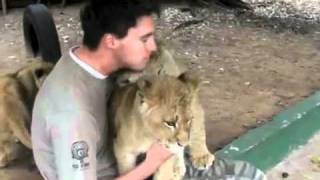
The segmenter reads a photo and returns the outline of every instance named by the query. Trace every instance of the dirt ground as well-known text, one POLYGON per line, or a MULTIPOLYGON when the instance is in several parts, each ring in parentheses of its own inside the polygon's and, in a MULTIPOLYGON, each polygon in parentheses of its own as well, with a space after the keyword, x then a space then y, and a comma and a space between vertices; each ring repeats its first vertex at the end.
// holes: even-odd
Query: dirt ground
MULTIPOLYGON (((163 9, 161 17, 157 21, 157 35, 164 39, 174 47, 177 57, 182 58, 190 68, 199 72, 202 78, 201 99, 206 115, 207 142, 210 149, 214 151, 222 147, 250 129, 257 127, 270 120, 272 116, 298 101, 310 95, 320 87, 320 40, 319 36, 320 32, 316 24, 289 19, 284 20, 278 19, 267 19, 256 16, 248 12, 243 12, 217 7, 206 9, 198 9, 196 17, 191 16, 190 12, 170 7, 163 9)), ((32 58, 26 58, 23 41, 22 20, 23 9, 10 9, 8 16, 0 16, 0 69, 1 73, 12 71, 20 67, 32 58)), ((49 8, 53 13, 63 52, 81 41, 81 34, 78 14, 81 4, 68 5, 64 10, 54 6, 49 8)), ((10 168, 0 170, 0 179, 21 179, 22 175, 26 179, 41 179, 38 174, 27 169, 28 163, 17 163, 10 168)))

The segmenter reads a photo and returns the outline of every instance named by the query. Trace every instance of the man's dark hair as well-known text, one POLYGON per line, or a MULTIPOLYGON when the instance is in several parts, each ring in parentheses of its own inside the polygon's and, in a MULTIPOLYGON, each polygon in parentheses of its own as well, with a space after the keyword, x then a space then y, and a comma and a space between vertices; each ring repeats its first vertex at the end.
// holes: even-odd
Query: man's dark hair
POLYGON ((127 35, 128 29, 135 26, 138 18, 147 15, 151 15, 154 13, 159 14, 159 6, 156 0, 91 0, 80 12, 80 16, 82 28, 84 32, 83 43, 87 47, 92 50, 95 50, 98 46, 102 38, 105 33, 111 33, 119 38, 123 38, 127 35))

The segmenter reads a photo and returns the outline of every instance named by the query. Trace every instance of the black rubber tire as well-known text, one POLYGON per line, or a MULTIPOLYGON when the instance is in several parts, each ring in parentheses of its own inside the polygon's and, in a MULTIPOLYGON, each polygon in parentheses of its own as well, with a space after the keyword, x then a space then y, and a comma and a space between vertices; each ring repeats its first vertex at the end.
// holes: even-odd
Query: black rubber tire
POLYGON ((39 54, 43 60, 48 62, 55 63, 58 61, 61 56, 61 51, 57 31, 55 27, 54 21, 46 6, 42 4, 34 4, 27 6, 24 12, 23 19, 23 28, 25 43, 26 48, 28 53, 31 53, 36 58, 39 54))

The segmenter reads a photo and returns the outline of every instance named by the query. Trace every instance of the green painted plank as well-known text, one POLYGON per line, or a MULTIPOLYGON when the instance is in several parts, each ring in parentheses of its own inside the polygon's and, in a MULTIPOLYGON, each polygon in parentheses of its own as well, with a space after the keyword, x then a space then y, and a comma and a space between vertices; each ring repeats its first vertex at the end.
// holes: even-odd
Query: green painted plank
POLYGON ((217 152, 217 156, 234 159, 245 160, 250 162, 261 169, 265 171, 274 166, 284 158, 292 151, 305 144, 314 134, 320 130, 320 92, 318 92, 303 101, 274 116, 273 120, 266 124, 258 128, 249 131, 249 132, 235 140, 223 149, 217 152))

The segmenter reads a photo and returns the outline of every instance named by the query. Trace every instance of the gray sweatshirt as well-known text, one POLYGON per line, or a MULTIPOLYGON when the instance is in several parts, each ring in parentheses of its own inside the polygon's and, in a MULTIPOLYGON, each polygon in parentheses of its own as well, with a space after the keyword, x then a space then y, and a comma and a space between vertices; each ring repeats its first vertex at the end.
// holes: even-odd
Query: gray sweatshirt
POLYGON ((112 82, 109 77, 104 77, 96 71, 79 63, 71 50, 70 53, 62 57, 48 77, 39 91, 35 101, 32 116, 32 138, 33 150, 35 161, 42 175, 46 179, 53 180, 57 179, 64 180, 81 180, 112 179, 116 174, 116 168, 115 161, 112 150, 112 143, 108 137, 106 111, 107 101, 112 89, 112 82))

